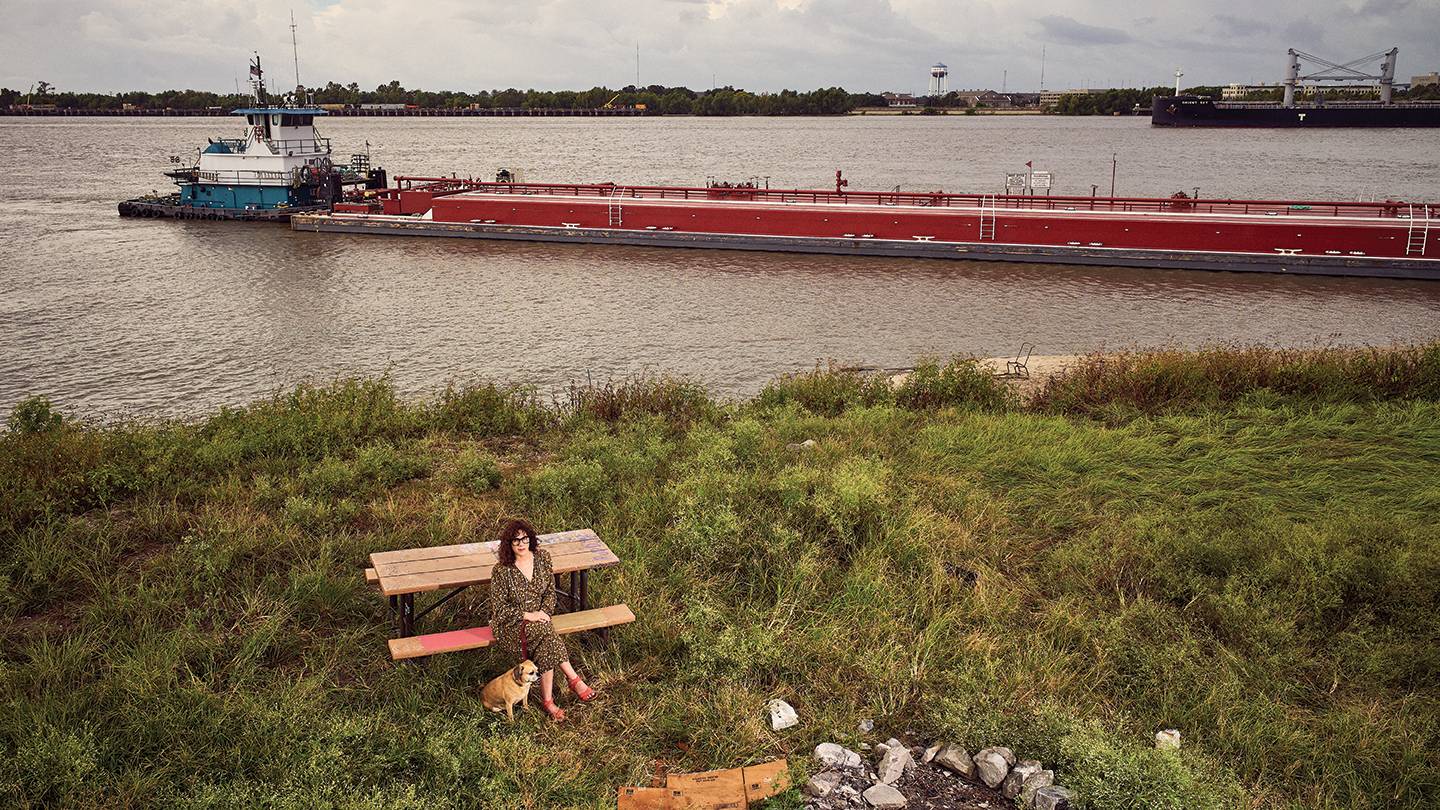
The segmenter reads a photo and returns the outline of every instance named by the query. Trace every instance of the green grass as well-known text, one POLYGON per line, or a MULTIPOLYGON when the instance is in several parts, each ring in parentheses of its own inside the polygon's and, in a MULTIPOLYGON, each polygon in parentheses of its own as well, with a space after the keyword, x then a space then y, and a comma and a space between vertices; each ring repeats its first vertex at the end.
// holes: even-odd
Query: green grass
MULTIPOLYGON (((1093 808, 1428 807, 1440 801, 1440 348, 1298 354, 1244 348, 1093 359, 1024 405, 968 361, 926 362, 901 386, 825 368, 775 382, 749 403, 719 403, 688 382, 650 378, 576 389, 549 406, 527 389, 485 384, 451 388, 431 402, 402 402, 383 378, 305 388, 192 424, 87 425, 36 399, 16 407, 0 449, 0 805, 29 806, 613 808, 616 785, 645 784, 658 761, 675 770, 731 767, 782 755, 803 760, 818 741, 856 742, 856 721, 873 717, 880 738, 908 729, 975 747, 1000 743, 1045 762, 1093 808), (386 656, 387 609, 360 576, 371 551, 487 538, 501 518, 521 513, 545 530, 594 526, 624 562, 592 579, 598 602, 628 602, 639 618, 603 644, 575 639, 571 648, 604 697, 553 728, 533 710, 509 726, 481 709, 478 688, 505 665, 487 652, 395 665, 386 656), (803 723, 779 734, 765 726, 764 702, 775 696, 795 704, 803 723), (1179 754, 1152 748, 1158 728, 1182 730, 1179 754)), ((428 629, 479 624, 483 593, 461 596, 428 629)))

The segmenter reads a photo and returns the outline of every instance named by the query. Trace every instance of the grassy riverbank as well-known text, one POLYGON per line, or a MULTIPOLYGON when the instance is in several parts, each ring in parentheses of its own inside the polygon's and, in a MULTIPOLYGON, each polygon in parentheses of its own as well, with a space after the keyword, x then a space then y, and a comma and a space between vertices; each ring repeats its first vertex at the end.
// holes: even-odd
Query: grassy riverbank
MULTIPOLYGON (((383 379, 302 389, 194 424, 94 426, 60 419, 40 400, 21 405, 0 442, 0 804, 26 806, 613 807, 615 785, 644 784, 656 759, 675 769, 730 767, 778 755, 804 756, 819 741, 855 742, 856 721, 870 716, 880 737, 906 729, 975 746, 999 742, 1047 763, 1093 807, 1422 807, 1440 803, 1440 475, 1440 346, 1381 352, 1305 354, 1242 350, 1095 358, 1052 380, 1027 404, 966 362, 920 368, 896 391, 880 380, 823 371, 777 382, 750 403, 718 404, 689 384, 657 380, 575 391, 567 402, 542 405, 528 391, 491 385, 460 386, 429 403, 402 403, 383 379), (400 667, 388 662, 386 609, 360 576, 370 551, 467 539, 510 514, 529 514, 545 531, 592 525, 625 563, 595 578, 600 602, 627 601, 640 621, 577 651, 604 697, 555 728, 533 711, 510 727, 481 711, 478 686, 501 669, 491 654, 460 654, 400 667), (763 702, 778 695, 798 707, 801 726, 775 734, 763 723, 763 702), (1185 736, 1180 755, 1152 749, 1154 730, 1175 727, 1185 736)), ((468 623, 462 603, 430 627, 468 623)))

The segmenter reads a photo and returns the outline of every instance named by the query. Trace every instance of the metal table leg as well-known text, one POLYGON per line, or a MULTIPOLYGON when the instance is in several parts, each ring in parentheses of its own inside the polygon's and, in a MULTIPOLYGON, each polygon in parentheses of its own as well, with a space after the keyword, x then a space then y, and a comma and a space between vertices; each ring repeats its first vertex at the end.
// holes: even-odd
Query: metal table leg
POLYGON ((415 635, 415 617, 414 594, 402 594, 400 598, 400 637, 409 637, 415 635))

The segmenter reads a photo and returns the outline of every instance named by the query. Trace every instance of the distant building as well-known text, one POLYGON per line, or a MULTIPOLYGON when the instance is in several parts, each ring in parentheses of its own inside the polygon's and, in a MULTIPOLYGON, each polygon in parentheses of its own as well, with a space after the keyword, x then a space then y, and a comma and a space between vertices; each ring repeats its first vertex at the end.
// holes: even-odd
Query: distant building
POLYGON ((1044 108, 1050 108, 1058 105, 1062 97, 1069 95, 1102 95, 1110 90, 1105 88, 1083 88, 1058 91, 1042 91, 1039 95, 1039 107, 1044 108))
POLYGON ((892 108, 914 108, 918 106, 917 101, 913 95, 906 93, 899 93, 888 92, 880 94, 886 101, 887 105, 892 108))
POLYGON ((977 107, 982 105, 992 108, 998 108, 1015 106, 1011 96, 986 89, 966 90, 955 91, 954 95, 970 107, 977 107))
POLYGON ((1411 87, 1418 87, 1430 85, 1440 85, 1440 73, 1432 72, 1431 73, 1412 76, 1410 83, 1411 87))

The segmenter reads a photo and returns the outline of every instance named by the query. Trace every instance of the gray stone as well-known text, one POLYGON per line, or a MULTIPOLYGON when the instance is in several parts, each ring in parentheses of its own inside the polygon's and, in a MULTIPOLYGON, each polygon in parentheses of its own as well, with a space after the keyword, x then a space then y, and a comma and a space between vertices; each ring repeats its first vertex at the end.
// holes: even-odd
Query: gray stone
POLYGON ((808 795, 822 798, 828 795, 838 787, 843 777, 839 771, 827 770, 812 776, 803 787, 803 792, 808 795))
POLYGON ((955 773, 972 780, 976 778, 976 764, 965 749, 957 745, 948 744, 941 747, 941 748, 934 758, 934 762, 955 773))
POLYGON ((870 733, 874 728, 874 721, 867 718, 860 721, 858 725, 858 729, 860 733, 870 733))
POLYGON ((777 731, 790 728, 798 724, 798 717, 794 708, 785 701, 777 698, 770 701, 768 705, 772 729, 777 731))
POLYGON ((909 750, 900 745, 889 746, 876 767, 878 780, 886 784, 893 784, 901 778, 904 773, 915 768, 915 762, 909 750))
POLYGON ((925 763, 929 763, 933 761, 941 748, 940 744, 926 748, 921 760, 925 763))
POLYGON ((1015 799, 1020 793, 1022 787, 1027 779, 1036 774, 1042 769, 1041 763, 1033 760, 1026 760, 1015 765, 1003 781, 1001 791, 1006 798, 1015 799))
POLYGON ((811 448, 815 447, 817 443, 814 439, 805 439, 801 444, 801 446, 807 448, 811 448))
POLYGON ((1155 736, 1155 747, 1158 749, 1179 749, 1181 742, 1181 735, 1179 731, 1175 729, 1165 729, 1157 732, 1155 736))
POLYGON ((860 754, 837 744, 828 742, 817 745, 814 751, 815 758, 822 766, 829 767, 836 766, 850 768, 858 767, 861 763, 860 754))
POLYGON ((1042 769, 1026 779, 1021 788, 1019 795, 1022 804, 1029 806, 1032 802, 1036 792, 1043 788, 1052 786, 1054 782, 1054 771, 1042 769))
POLYGON ((879 810, 897 810, 906 806, 908 801, 902 793, 888 784, 880 783, 872 786, 863 792, 862 796, 870 806, 879 810))
POLYGON ((867 749, 872 750, 876 757, 883 757, 886 752, 891 748, 887 743, 878 743, 872 748, 866 746, 867 749))
POLYGON ((981 781, 989 787, 996 788, 1004 781, 1009 772, 1010 764, 1001 751, 994 748, 986 748, 977 753, 974 758, 974 762, 981 781))
POLYGON ((1035 793, 1032 804, 1033 810, 1073 810, 1076 801, 1074 792, 1061 786, 1042 787, 1035 793))

